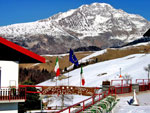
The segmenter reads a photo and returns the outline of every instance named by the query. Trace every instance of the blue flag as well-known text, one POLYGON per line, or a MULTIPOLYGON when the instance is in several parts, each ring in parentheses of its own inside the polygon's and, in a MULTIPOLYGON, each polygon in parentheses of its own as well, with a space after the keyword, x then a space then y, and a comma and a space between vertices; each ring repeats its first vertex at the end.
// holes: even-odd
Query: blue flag
POLYGON ((78 61, 75 55, 74 54, 72 49, 70 49, 69 60, 69 61, 73 63, 77 66, 78 66, 78 61))

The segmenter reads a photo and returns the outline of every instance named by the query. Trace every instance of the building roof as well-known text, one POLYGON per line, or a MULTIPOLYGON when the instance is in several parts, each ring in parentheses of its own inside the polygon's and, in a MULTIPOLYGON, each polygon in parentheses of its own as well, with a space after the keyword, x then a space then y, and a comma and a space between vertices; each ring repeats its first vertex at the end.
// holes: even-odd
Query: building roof
POLYGON ((13 43, 13 42, 7 40, 1 37, 0 38, 0 52, 1 50, 0 56, 0 60, 13 61, 19 61, 19 63, 45 63, 45 58, 38 55, 18 45, 13 43))
POLYGON ((147 37, 145 36, 150 37, 150 29, 142 36, 147 37))

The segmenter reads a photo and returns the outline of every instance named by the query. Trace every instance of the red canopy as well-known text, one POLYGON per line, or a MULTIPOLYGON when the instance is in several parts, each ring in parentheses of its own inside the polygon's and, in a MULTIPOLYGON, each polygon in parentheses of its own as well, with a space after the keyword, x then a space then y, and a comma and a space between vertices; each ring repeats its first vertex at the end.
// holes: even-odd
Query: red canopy
POLYGON ((22 47, 7 40, 1 37, 0 38, 0 52, 1 50, 0 56, 0 60, 13 61, 19 61, 19 63, 45 63, 45 58, 38 55, 22 47))

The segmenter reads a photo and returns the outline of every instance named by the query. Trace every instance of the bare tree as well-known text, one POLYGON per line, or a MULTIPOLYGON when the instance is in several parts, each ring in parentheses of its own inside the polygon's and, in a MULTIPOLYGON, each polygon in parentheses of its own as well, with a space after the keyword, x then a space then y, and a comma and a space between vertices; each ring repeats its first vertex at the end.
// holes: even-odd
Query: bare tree
POLYGON ((143 69, 148 72, 148 83, 149 81, 149 76, 150 68, 150 64, 148 64, 148 66, 143 69))
POLYGON ((67 105, 66 103, 69 103, 73 101, 73 96, 72 95, 68 95, 62 94, 58 96, 55 96, 55 99, 59 101, 61 104, 61 106, 62 108, 69 105, 70 104, 67 105))
POLYGON ((124 80, 125 78, 126 84, 129 84, 130 79, 132 79, 132 78, 129 74, 125 74, 123 77, 124 80))
POLYGON ((65 107, 72 105, 73 101, 73 97, 74 99, 73 95, 69 95, 61 94, 59 95, 55 95, 45 96, 43 100, 44 108, 46 109, 48 106, 49 104, 49 107, 54 107, 55 103, 57 103, 55 109, 59 109, 61 107, 62 110, 64 106, 65 107))

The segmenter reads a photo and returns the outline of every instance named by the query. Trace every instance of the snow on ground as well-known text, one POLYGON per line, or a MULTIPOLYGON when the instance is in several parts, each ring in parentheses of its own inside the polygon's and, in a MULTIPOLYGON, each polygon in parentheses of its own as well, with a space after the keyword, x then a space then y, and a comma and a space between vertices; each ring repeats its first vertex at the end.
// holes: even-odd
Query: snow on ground
POLYGON ((139 43, 131 46, 131 47, 136 46, 149 45, 150 43, 150 42, 142 42, 144 43, 139 43))
MULTIPOLYGON (((95 52, 87 56, 80 60, 78 61, 81 62, 87 62, 85 61, 93 57, 103 54, 108 50, 106 49, 103 50, 99 51, 95 51, 95 52)), ((66 56, 70 54, 68 53, 64 54, 60 54, 50 55, 49 54, 41 55, 42 56, 50 56, 51 57, 56 56, 61 57, 62 56, 66 56)), ((82 51, 80 52, 75 52, 78 53, 82 53, 82 51)))
POLYGON ((83 58, 80 60, 79 61, 80 64, 82 61, 82 63, 85 62, 91 58, 94 57, 104 54, 106 51, 107 53, 107 49, 103 49, 105 50, 97 51, 88 56, 83 58))
MULTIPOLYGON (((51 57, 58 56, 60 58, 64 56, 70 55, 68 54, 62 54, 50 55, 46 54, 44 55, 40 55, 42 56, 46 56, 51 57)), ((38 65, 42 63, 36 63, 32 65, 33 67, 38 65)), ((46 60, 47 63, 49 60, 46 60)))
MULTIPOLYGON (((64 98, 64 104, 65 106, 69 106, 77 103, 81 101, 82 100, 84 100, 90 97, 90 96, 75 95, 65 95, 64 98), (65 101, 67 99, 70 101, 65 101)), ((62 104, 62 95, 52 95, 51 94, 52 98, 44 98, 43 101, 44 102, 50 101, 49 102, 48 106, 54 106, 54 104, 53 104, 54 102, 57 106, 61 106, 62 104)))
MULTIPOLYGON (((107 61, 101 62, 83 67, 83 75, 85 79, 85 87, 100 87, 102 83, 102 81, 107 80, 121 79, 123 78, 119 78, 120 69, 121 67, 122 72, 122 76, 126 75, 124 74, 128 74, 132 77, 133 81, 132 81, 134 84, 136 78, 137 79, 147 79, 147 73, 144 69, 145 66, 146 68, 149 63, 150 65, 150 54, 134 54, 125 57, 107 61)), ((63 75, 69 76, 69 85, 78 86, 80 86, 80 69, 77 69, 63 75)), ((48 86, 55 86, 56 84, 55 80, 48 80, 39 84, 37 85, 48 86)), ((74 102, 73 102, 69 104, 74 104, 88 98, 88 97, 83 98, 85 97, 74 96, 74 102)), ((57 85, 68 85, 68 79, 64 79, 59 81, 57 81, 57 85)), ((54 106, 58 104, 58 102, 54 101, 50 104, 53 106, 54 106)))
POLYGON ((114 109, 113 108, 114 113, 150 113, 150 91, 147 91, 149 92, 137 94, 137 99, 138 97, 139 103, 141 105, 137 106, 133 106, 128 104, 127 101, 129 101, 132 97, 133 96, 124 97, 120 97, 120 100, 117 104, 114 109))
MULTIPOLYGON (((146 79, 147 78, 147 74, 145 70, 144 69, 150 62, 149 57, 150 59, 150 54, 135 54, 124 57, 112 60, 101 62, 83 67, 83 75, 85 79, 85 87, 99 87, 102 83, 102 81, 106 80, 110 80, 119 79, 118 74, 119 76, 119 71, 120 67, 122 71, 122 76, 126 74, 129 74, 133 79, 133 84, 135 81, 135 79, 137 79, 141 78, 146 79)), ((77 69, 63 75, 70 76, 69 81, 69 85, 78 86, 80 86, 80 69, 77 69)), ((55 81, 48 80, 44 82, 43 82, 37 85, 51 86, 55 86, 56 84, 56 83, 55 81)), ((64 80, 57 81, 57 84, 60 85, 68 85, 68 79, 62 79, 64 80)))
POLYGON ((58 57, 70 55, 68 53, 66 54, 61 54, 49 55, 50 54, 40 55, 43 56, 50 56, 48 57, 58 56, 58 57))
POLYGON ((126 46, 118 49, 121 49, 119 50, 126 49, 139 46, 143 46, 150 45, 150 42, 144 42, 142 43, 135 44, 133 45, 126 46))
MULTIPOLYGON (((97 51, 85 57, 78 61, 80 63, 78 64, 83 63, 84 63, 90 60, 90 58, 92 58, 103 54, 108 51, 106 50, 108 49, 103 49, 105 50, 97 51)), ((67 68, 68 70, 72 69, 74 65, 72 65, 67 68)))

